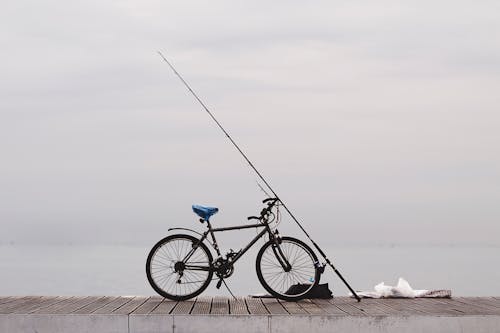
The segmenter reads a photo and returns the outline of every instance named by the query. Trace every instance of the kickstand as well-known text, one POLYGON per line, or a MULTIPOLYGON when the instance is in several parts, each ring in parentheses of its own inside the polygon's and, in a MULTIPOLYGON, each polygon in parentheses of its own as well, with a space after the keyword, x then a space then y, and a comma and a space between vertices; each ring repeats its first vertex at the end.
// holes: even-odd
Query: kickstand
POLYGON ((227 284, 226 283, 224 279, 222 279, 222 281, 227 289, 228 291, 235 300, 237 300, 237 299, 231 291, 227 284))

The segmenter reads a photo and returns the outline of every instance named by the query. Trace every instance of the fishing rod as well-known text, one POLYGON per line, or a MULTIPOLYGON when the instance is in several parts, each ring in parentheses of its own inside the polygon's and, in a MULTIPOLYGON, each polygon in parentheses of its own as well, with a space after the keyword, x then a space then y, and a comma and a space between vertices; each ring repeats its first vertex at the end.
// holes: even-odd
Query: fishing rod
POLYGON ((361 299, 348 283, 322 250, 310 236, 298 220, 293 214, 266 180, 232 138, 204 103, 193 90, 190 86, 161 52, 159 50, 158 53, 161 57, 169 66, 195 98, 221 130, 250 166, 274 196, 281 204, 286 211, 307 237, 326 262, 333 270, 350 291, 359 303, 361 299))

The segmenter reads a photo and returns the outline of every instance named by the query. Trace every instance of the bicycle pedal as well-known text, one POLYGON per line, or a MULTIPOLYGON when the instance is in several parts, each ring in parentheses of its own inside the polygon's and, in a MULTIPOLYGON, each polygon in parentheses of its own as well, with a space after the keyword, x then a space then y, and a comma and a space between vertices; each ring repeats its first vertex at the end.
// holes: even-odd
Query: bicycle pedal
POLYGON ((217 283, 216 288, 219 289, 220 289, 221 285, 222 285, 223 279, 220 279, 217 283))

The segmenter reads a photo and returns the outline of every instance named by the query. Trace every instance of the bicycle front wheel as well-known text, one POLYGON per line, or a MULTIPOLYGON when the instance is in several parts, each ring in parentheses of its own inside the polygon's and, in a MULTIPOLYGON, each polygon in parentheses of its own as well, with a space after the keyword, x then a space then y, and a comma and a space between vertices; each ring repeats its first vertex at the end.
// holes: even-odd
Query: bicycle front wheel
POLYGON ((316 266, 318 260, 312 249, 303 242, 297 239, 290 237, 282 237, 281 243, 277 244, 272 240, 263 245, 258 254, 256 260, 256 269, 259 280, 264 288, 273 296, 284 300, 293 301, 307 297, 308 292, 319 283, 320 274, 316 266), (287 262, 291 266, 286 266, 287 262))
POLYGON ((211 270, 212 256, 205 244, 199 243, 198 239, 190 235, 180 234, 176 234, 167 237, 158 242, 151 250, 148 256, 146 264, 146 272, 148 280, 155 291, 162 296, 175 301, 185 300, 197 296, 207 288, 213 276, 213 271, 211 270))

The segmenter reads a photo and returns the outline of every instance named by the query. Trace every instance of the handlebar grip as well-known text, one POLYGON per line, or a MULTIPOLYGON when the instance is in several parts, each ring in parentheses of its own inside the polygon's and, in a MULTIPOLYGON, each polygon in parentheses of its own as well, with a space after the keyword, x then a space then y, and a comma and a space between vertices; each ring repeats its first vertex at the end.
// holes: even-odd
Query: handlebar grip
POLYGON ((250 220, 255 219, 260 220, 260 218, 256 216, 250 216, 246 219, 250 220))
POLYGON ((269 201, 274 201, 272 200, 277 201, 278 201, 278 198, 268 198, 264 200, 263 199, 262 203, 265 203, 269 201))

